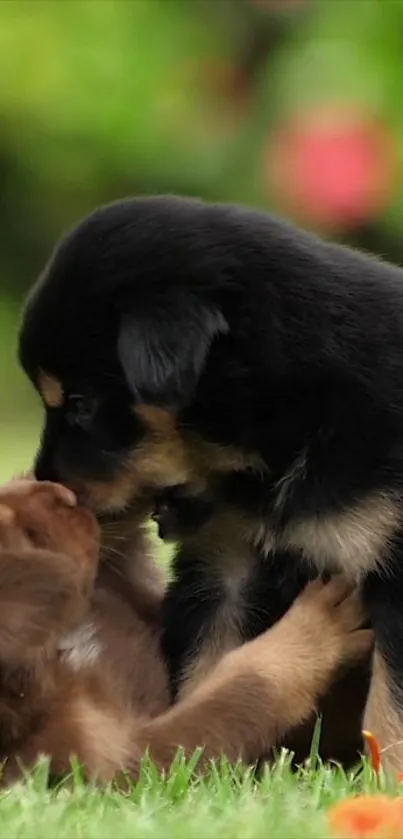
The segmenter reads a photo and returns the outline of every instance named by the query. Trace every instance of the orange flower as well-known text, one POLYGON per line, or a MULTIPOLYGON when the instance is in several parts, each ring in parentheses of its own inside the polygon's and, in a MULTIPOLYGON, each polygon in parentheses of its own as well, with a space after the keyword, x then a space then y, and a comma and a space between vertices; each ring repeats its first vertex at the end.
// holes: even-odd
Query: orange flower
POLYGON ((378 775, 381 765, 381 753, 380 748, 376 739, 372 732, 364 730, 362 733, 365 740, 366 740, 369 752, 369 758, 373 768, 378 775))
POLYGON ((329 814, 329 822, 332 832, 343 839, 403 839, 403 801, 399 799, 391 799, 384 796, 362 796, 340 802, 333 807, 329 814))

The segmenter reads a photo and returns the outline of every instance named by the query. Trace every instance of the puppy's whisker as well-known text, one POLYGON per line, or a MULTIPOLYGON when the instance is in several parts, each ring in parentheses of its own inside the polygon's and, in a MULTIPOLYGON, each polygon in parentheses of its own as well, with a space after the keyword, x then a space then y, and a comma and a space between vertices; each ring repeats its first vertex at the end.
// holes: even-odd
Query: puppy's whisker
POLYGON ((106 533, 111 534, 116 533, 122 535, 122 527, 124 526, 124 522, 117 522, 112 522, 106 523, 101 526, 102 533, 106 533))
POLYGON ((380 750, 382 755, 391 749, 392 749, 403 744, 403 740, 401 738, 400 740, 396 740, 380 750))
POLYGON ((109 553, 115 555, 120 559, 126 560, 128 555, 124 553, 113 547, 109 545, 108 545, 104 547, 103 548, 103 553, 107 554, 109 553))
POLYGON ((117 576, 122 579, 126 580, 127 578, 123 570, 117 565, 113 562, 111 558, 103 556, 102 561, 105 566, 117 576))

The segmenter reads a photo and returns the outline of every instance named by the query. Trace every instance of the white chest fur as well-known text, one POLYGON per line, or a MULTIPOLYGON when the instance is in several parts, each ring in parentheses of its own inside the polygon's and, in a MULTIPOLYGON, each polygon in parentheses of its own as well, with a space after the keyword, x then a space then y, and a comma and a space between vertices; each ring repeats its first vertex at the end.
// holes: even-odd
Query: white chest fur
POLYGON ((97 663, 103 650, 102 646, 97 637, 97 630, 95 625, 91 623, 84 623, 76 629, 67 634, 59 643, 58 648, 62 655, 64 661, 70 666, 73 671, 78 672, 91 666, 97 663))

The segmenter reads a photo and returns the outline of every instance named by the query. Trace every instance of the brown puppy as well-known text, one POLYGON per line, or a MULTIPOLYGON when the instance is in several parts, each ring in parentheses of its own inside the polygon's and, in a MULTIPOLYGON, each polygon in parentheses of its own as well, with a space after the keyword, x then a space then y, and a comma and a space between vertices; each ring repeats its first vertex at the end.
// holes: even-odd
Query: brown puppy
POLYGON ((340 579, 325 585, 317 581, 308 586, 283 619, 257 639, 224 656, 203 683, 173 708, 168 710, 168 679, 159 649, 159 607, 165 586, 147 553, 146 538, 140 526, 145 513, 139 509, 135 526, 133 513, 123 549, 132 548, 131 560, 110 565, 106 552, 99 562, 99 528, 91 512, 77 506, 73 494, 59 485, 16 480, 0 490, 0 751, 5 764, 3 779, 6 784, 18 776, 21 766, 30 767, 42 752, 50 756, 53 775, 59 776, 69 770, 71 756, 77 756, 89 776, 104 781, 118 778, 123 769, 136 776, 141 758, 147 747, 161 769, 169 766, 179 745, 189 757, 199 745, 204 748, 201 764, 224 753, 232 760, 256 761, 267 748, 281 741, 286 732, 310 716, 340 665, 366 656, 373 640, 370 632, 359 629, 363 617, 357 595, 340 579))

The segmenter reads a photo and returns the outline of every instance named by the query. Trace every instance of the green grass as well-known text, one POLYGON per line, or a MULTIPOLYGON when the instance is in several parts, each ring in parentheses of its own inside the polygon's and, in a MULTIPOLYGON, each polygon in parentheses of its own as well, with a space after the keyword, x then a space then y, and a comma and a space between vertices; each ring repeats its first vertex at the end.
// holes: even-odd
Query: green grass
POLYGON ((364 763, 358 772, 349 774, 323 767, 302 770, 294 776, 289 769, 287 757, 280 755, 277 765, 257 783, 249 770, 232 770, 224 762, 203 780, 197 779, 181 760, 166 778, 159 778, 153 768, 146 764, 140 781, 131 793, 123 795, 110 789, 101 791, 85 787, 77 776, 72 792, 63 786, 57 791, 50 793, 46 791, 46 765, 40 766, 28 780, 0 796, 0 814, 1 836, 22 839, 100 839, 200 839, 241 839, 271 837, 294 839, 315 839, 331 836, 327 823, 327 811, 335 803, 348 796, 364 792, 373 794, 383 790, 393 794, 398 794, 397 787, 387 786, 385 782, 378 783, 368 764, 364 763))
MULTIPOLYGON (((207 778, 197 779, 183 762, 179 761, 168 777, 162 779, 150 765, 146 764, 140 781, 130 794, 122 795, 110 789, 102 791, 86 787, 80 781, 79 773, 75 774, 73 790, 62 786, 58 791, 48 792, 46 785, 46 764, 42 764, 26 781, 0 795, 0 835, 8 839, 110 839, 210 839, 240 839, 272 837, 317 839, 330 836, 327 825, 327 811, 330 806, 344 797, 362 792, 375 793, 380 786, 367 763, 363 763, 357 772, 346 774, 339 770, 320 767, 313 755, 311 768, 292 775, 287 756, 281 754, 275 768, 266 771, 263 779, 257 783, 250 771, 243 769, 232 770, 224 762, 218 767, 213 767, 207 778)), ((0 424, 0 482, 31 464, 37 438, 37 422, 28 420, 0 424)), ((390 792, 396 794, 398 790, 391 787, 390 792)))

